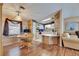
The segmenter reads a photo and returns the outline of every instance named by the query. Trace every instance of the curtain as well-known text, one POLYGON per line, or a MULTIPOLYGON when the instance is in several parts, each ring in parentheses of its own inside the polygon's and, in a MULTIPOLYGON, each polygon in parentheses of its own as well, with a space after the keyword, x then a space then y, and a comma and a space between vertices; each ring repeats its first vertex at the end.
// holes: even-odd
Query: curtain
POLYGON ((9 33, 8 29, 9 30, 8 26, 8 22, 7 19, 8 21, 7 17, 4 24, 4 28, 3 35, 8 36, 8 31, 9 33))
POLYGON ((7 36, 10 35, 21 34, 22 32, 22 21, 19 21, 11 20, 7 18, 6 19, 4 25, 4 30, 3 35, 7 36), (13 32, 12 33, 12 31, 13 31, 13 32))

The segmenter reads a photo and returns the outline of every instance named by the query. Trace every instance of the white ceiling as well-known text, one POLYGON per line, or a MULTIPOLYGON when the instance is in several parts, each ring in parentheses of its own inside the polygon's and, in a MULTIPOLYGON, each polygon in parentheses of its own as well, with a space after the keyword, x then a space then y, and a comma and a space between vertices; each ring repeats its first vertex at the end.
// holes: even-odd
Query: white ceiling
POLYGON ((21 15, 22 19, 26 20, 29 19, 33 19, 39 22, 44 19, 49 18, 47 17, 53 16, 53 13, 61 9, 62 9, 64 19, 65 18, 71 16, 79 16, 79 4, 75 3, 77 4, 66 4, 62 3, 64 4, 50 3, 34 3, 36 4, 32 3, 25 3, 27 4, 23 3, 24 4, 18 3, 19 4, 14 3, 10 4, 12 3, 8 4, 7 2, 7 4, 3 4, 3 15, 13 16, 11 17, 13 17, 17 15, 15 11, 17 11, 19 8, 19 6, 24 6, 26 9, 22 11, 20 15, 21 15))
POLYGON ((35 4, 4 4, 3 7, 3 14, 6 15, 13 16, 13 18, 16 14, 15 10, 16 12, 19 8, 20 5, 21 7, 21 5, 25 7, 26 9, 21 12, 21 14, 20 14, 23 19, 28 19, 32 18, 33 19, 39 21, 49 17, 51 15, 52 15, 53 12, 55 12, 60 9, 58 6, 60 4, 56 4, 42 3, 37 4, 39 3, 35 4))

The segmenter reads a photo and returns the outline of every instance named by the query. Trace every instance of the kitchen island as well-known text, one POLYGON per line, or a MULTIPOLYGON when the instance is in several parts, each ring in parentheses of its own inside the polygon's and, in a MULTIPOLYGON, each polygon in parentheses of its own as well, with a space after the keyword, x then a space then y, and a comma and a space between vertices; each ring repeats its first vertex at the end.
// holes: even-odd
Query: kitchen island
POLYGON ((59 47, 59 41, 60 43, 59 36, 60 35, 46 33, 43 33, 42 36, 42 42, 44 46, 44 47, 48 47, 50 45, 58 45, 59 47))

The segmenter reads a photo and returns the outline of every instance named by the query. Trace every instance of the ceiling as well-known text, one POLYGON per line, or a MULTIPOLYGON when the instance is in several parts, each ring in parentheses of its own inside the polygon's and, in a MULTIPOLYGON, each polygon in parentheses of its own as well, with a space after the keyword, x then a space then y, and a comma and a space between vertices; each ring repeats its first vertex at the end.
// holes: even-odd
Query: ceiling
POLYGON ((9 4, 5 3, 7 4, 3 4, 3 15, 13 16, 11 17, 13 17, 17 15, 15 11, 16 11, 20 8, 18 7, 21 6, 25 7, 25 10, 22 10, 21 14, 19 15, 23 18, 22 19, 26 20, 29 19, 33 19, 39 22, 40 21, 45 19, 51 16, 53 16, 53 13, 60 9, 57 5, 58 5, 60 4, 56 4, 42 3, 30 4, 31 3, 23 4, 25 3, 21 4, 17 3, 19 4, 16 4, 12 3, 14 4, 9 4))
POLYGON ((16 16, 17 15, 16 11, 20 8, 18 7, 21 6, 25 7, 25 10, 21 10, 22 12, 21 11, 20 15, 24 21, 25 20, 32 19, 37 21, 40 22, 45 19, 52 16, 53 18, 53 14, 57 11, 61 9, 62 9, 64 19, 65 18, 71 16, 79 16, 79 12, 78 14, 79 8, 79 4, 75 3, 77 4, 66 4, 62 3, 64 4, 52 3, 4 3, 3 6, 3 11, 2 9, 3 13, 2 11, 3 16, 7 16, 5 15, 10 16, 12 16, 12 18, 16 16))

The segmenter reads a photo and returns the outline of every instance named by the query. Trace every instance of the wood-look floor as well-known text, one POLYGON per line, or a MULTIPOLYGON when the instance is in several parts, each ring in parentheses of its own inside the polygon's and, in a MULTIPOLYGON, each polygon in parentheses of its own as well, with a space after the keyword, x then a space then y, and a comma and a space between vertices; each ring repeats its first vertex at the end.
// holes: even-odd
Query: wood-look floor
POLYGON ((47 48, 44 48, 43 44, 37 44, 37 41, 35 45, 34 43, 33 46, 29 48, 25 47, 26 48, 21 48, 17 45, 19 44, 14 44, 9 46, 5 46, 4 49, 4 56, 79 56, 79 51, 77 50, 75 50, 67 48, 63 48, 56 45, 51 45, 47 48))

